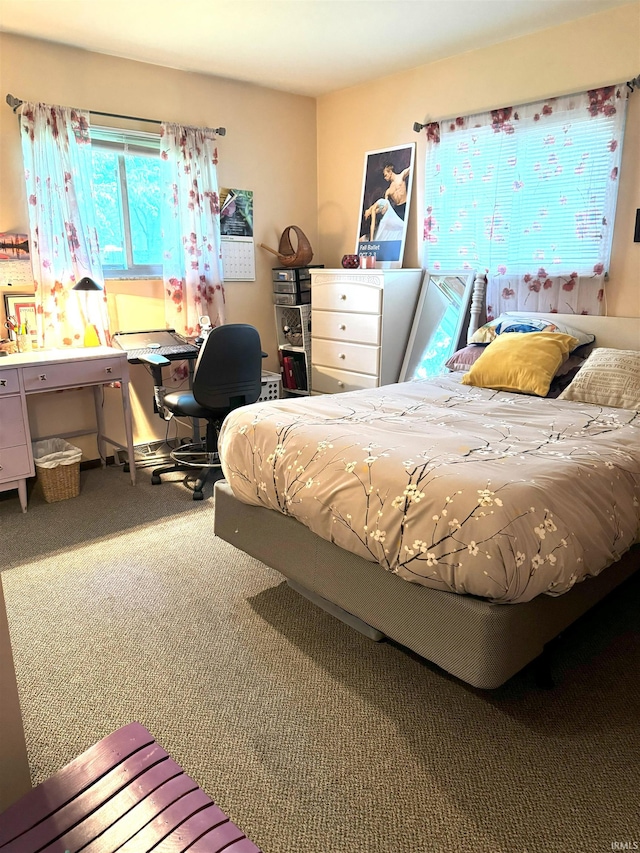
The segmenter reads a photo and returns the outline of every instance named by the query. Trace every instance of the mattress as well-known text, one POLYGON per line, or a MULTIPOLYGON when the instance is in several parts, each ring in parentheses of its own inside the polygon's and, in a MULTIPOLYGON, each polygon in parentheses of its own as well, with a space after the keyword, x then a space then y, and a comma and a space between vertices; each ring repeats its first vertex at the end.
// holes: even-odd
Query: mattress
POLYGON ((596 576, 638 541, 640 520, 640 415, 636 412, 461 386, 459 374, 424 382, 411 382, 337 395, 268 401, 239 409, 226 418, 218 443, 225 477, 238 500, 294 517, 318 535, 408 581, 439 590, 478 596, 500 604, 527 602, 541 594, 561 595, 588 576, 596 576))

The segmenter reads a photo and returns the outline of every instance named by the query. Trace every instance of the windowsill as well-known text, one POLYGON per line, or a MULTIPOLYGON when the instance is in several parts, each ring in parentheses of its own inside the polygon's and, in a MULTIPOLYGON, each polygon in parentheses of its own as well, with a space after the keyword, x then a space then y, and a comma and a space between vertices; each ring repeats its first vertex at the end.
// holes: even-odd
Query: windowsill
POLYGON ((133 281, 131 282, 140 281, 162 281, 163 277, 160 275, 136 275, 126 274, 120 275, 109 275, 103 274, 104 282, 115 281, 133 281))

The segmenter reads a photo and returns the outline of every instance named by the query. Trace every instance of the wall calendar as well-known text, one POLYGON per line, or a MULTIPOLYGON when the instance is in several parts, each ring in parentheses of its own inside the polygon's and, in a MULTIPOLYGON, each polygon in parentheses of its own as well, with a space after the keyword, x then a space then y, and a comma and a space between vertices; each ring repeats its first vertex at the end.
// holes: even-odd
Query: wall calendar
POLYGON ((18 290, 24 290, 25 287, 32 287, 34 283, 31 264, 30 260, 2 260, 0 263, 0 287, 18 286, 18 290))
POLYGON ((255 281, 255 262, 254 243, 253 239, 241 238, 222 238, 223 277, 225 281, 255 281))
POLYGON ((223 277, 225 281, 255 281, 255 249, 253 231, 253 192, 248 190, 220 188, 220 212, 221 246, 223 266, 223 277))
POLYGON ((34 285, 31 265, 28 238, 28 234, 8 233, 2 232, 0 236, 0 287, 8 287, 18 285, 20 290, 34 285))

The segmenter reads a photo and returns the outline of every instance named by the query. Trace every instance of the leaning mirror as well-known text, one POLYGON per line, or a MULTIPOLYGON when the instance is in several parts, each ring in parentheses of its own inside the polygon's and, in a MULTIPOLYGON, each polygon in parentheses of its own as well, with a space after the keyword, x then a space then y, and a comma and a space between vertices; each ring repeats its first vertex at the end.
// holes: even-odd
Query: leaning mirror
POLYGON ((447 359, 459 348, 466 344, 466 334, 469 324, 469 311, 475 276, 473 272, 465 271, 439 274, 426 273, 424 278, 400 375, 400 381, 408 381, 416 379, 430 379, 444 372, 447 359))

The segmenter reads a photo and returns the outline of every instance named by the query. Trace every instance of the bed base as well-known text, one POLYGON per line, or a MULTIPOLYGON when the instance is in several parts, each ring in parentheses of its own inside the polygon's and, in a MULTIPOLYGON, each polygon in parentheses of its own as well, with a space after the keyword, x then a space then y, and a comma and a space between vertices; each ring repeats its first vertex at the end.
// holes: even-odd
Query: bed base
MULTIPOLYGON (((378 643, 387 638, 384 634, 342 608, 314 593, 294 581, 287 579, 287 585, 319 607, 373 641, 378 643)), ((542 689, 552 689, 556 686, 553 674, 554 651, 563 634, 560 634, 544 645, 541 654, 533 661, 536 685, 542 689)))
POLYGON ((364 633, 371 629, 410 649, 468 684, 481 689, 497 688, 545 651, 545 645, 637 570, 640 563, 640 545, 635 547, 597 577, 579 584, 568 593, 558 597, 542 596, 523 604, 495 604, 479 598, 435 590, 402 580, 375 563, 367 561, 317 536, 298 521, 266 508, 248 505, 236 500, 226 480, 215 483, 214 531, 216 535, 281 573, 316 603, 354 627, 353 616, 365 628, 364 633))
POLYGON ((379 642, 385 639, 385 634, 375 628, 332 602, 313 592, 302 585, 288 578, 287 585, 319 607, 340 620, 368 638, 375 642, 379 642))

